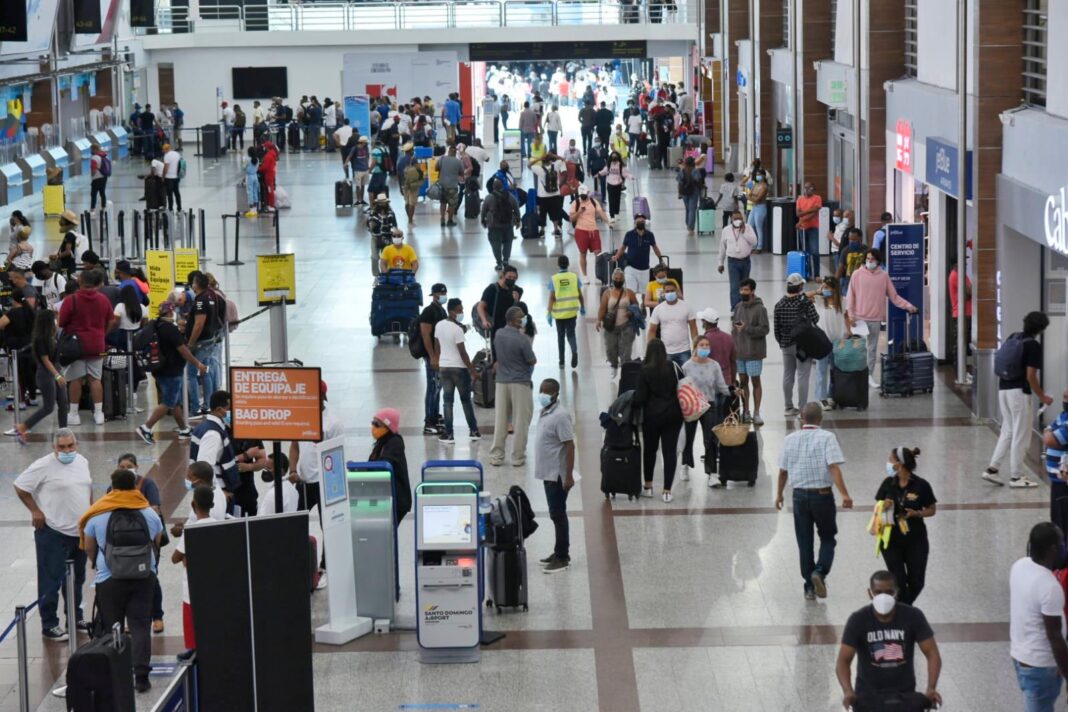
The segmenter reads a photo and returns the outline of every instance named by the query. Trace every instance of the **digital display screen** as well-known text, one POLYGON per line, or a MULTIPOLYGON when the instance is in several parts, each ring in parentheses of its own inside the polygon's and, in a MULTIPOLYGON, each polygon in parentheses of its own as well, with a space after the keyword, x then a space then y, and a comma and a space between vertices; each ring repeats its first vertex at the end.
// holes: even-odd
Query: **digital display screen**
POLYGON ((337 447, 321 454, 321 469, 325 494, 325 504, 329 506, 344 500, 348 498, 346 478, 346 473, 342 447, 337 447))
POLYGON ((473 526, 471 512, 472 508, 468 505, 428 505, 422 507, 422 539, 425 544, 435 544, 439 545, 458 544, 468 545, 473 543, 473 526))
POLYGON ((232 67, 232 82, 234 99, 263 99, 277 96, 284 97, 288 96, 287 67, 232 67))

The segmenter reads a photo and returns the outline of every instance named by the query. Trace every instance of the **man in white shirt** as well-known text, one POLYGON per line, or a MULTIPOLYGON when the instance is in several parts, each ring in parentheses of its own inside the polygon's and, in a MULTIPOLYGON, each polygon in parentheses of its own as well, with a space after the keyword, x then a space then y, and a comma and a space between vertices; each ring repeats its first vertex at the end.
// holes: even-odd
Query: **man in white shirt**
POLYGON ((643 120, 640 113, 636 110, 626 118, 629 143, 629 156, 636 156, 640 137, 643 127, 643 120))
POLYGON ((444 402, 444 430, 438 438, 441 443, 454 444, 453 417, 454 396, 457 391, 469 429, 470 440, 477 440, 481 438, 471 399, 472 381, 477 380, 478 375, 467 353, 464 342, 465 330, 462 324, 464 309, 460 299, 452 298, 447 301, 448 318, 437 322, 434 328, 434 337, 436 345, 436 355, 431 364, 432 368, 438 371, 444 402))
POLYGON ((547 152, 539 162, 531 166, 531 170, 535 178, 537 189, 537 194, 539 229, 539 237, 544 237, 545 228, 547 219, 553 222, 554 228, 554 236, 562 237, 562 221, 566 217, 563 209, 564 199, 560 192, 560 188, 567 179, 567 170, 566 163, 558 156, 551 152, 547 152))
POLYGON ((753 227, 745 222, 740 211, 736 210, 732 213, 730 226, 723 230, 719 247, 718 272, 722 275, 725 265, 729 268, 730 301, 732 311, 740 299, 739 288, 742 281, 749 278, 751 267, 751 253, 757 244, 758 239, 753 227))
POLYGON ((221 105, 222 109, 222 115, 228 135, 230 129, 233 125, 236 117, 236 115, 233 109, 225 100, 221 105))
POLYGON ((1029 712, 1053 712, 1061 690, 1062 678, 1068 677, 1068 646, 1065 639, 1065 594, 1052 570, 1065 567, 1065 552, 1064 535, 1058 526, 1050 522, 1041 522, 1033 527, 1029 535, 1028 556, 1015 561, 1010 571, 1010 652, 1019 686, 1024 696, 1024 708, 1029 712))
POLYGON ((266 114, 259 101, 254 101, 252 116, 254 128, 266 121, 266 114))
POLYGON ((670 280, 662 286, 664 300, 653 309, 649 322, 648 341, 658 338, 664 343, 669 358, 681 367, 688 361, 691 355, 693 341, 698 337, 696 314, 689 304, 679 297, 677 285, 670 280))
POLYGON ((75 560, 75 600, 73 604, 77 609, 78 630, 88 631, 82 612, 82 590, 85 578, 86 555, 79 545, 79 519, 91 505, 92 481, 87 460, 77 452, 77 441, 73 431, 62 427, 53 436, 53 452, 35 461, 15 479, 14 487, 17 497, 31 513, 36 553, 37 587, 43 638, 55 641, 65 641, 72 632, 61 627, 57 613, 59 594, 63 590, 65 608, 70 605, 63 586, 66 560, 75 560))
POLYGON ((163 176, 168 210, 182 210, 179 186, 180 178, 181 154, 169 144, 163 144, 164 154, 163 158, 164 170, 163 176))
POLYGON ((37 261, 31 267, 34 277, 33 286, 41 288, 41 293, 49 309, 57 311, 57 304, 62 298, 67 282, 66 278, 57 271, 52 270, 47 262, 37 261))

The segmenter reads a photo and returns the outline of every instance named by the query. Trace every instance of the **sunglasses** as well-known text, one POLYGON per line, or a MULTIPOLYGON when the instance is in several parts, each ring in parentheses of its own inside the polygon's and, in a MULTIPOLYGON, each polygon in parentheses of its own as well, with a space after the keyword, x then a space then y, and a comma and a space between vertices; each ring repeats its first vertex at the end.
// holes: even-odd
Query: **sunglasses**
POLYGON ((378 420, 374 418, 371 422, 372 427, 380 428, 382 427, 386 427, 385 425, 378 420))

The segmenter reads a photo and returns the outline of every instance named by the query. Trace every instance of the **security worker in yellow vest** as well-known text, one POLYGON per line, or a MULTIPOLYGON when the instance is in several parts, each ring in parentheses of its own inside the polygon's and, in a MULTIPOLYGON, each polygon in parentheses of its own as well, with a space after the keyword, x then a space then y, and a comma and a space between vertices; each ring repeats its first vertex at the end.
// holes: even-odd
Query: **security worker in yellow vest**
POLYGON ((586 312, 578 275, 569 270, 569 259, 565 254, 558 257, 558 272, 552 276, 549 286, 549 294, 547 319, 550 326, 556 321, 558 341, 559 367, 564 369, 565 337, 571 348, 571 367, 576 368, 578 364, 576 333, 577 319, 579 315, 585 316, 586 312))

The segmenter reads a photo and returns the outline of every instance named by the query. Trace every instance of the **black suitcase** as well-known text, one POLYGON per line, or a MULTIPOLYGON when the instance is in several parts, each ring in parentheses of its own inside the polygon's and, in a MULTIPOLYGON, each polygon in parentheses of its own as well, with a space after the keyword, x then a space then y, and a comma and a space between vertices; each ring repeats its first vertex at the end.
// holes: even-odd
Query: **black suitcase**
POLYGON ((522 239, 539 239, 539 230, 537 212, 528 210, 522 217, 521 226, 521 235, 522 239))
MULTIPOLYGON (((661 258, 661 263, 668 266, 667 274, 669 280, 675 280, 678 284, 680 292, 683 288, 683 270, 680 268, 670 268, 670 257, 664 253, 661 258)), ((655 273, 660 265, 655 265, 649 270, 650 281, 655 281, 655 273)))
POLYGON ((602 252, 597 256, 595 266, 595 275, 597 280, 604 286, 610 285, 612 272, 614 271, 616 264, 613 253, 609 252, 602 252))
POLYGON ((637 431, 636 426, 631 423, 627 422, 620 425, 613 420, 609 419, 604 427, 605 431, 603 443, 603 447, 614 449, 626 449, 638 444, 637 431))
POLYGON ((335 207, 350 209, 353 205, 353 187, 351 182, 347 180, 335 181, 335 207))
POLYGON ((129 636, 122 633, 120 624, 116 623, 112 631, 91 640, 76 651, 69 659, 66 675, 66 702, 68 712, 135 712, 136 707, 133 683, 133 664, 129 636))
POLYGON ((750 430, 743 445, 733 447, 719 446, 720 457, 718 475, 720 481, 723 485, 728 481, 738 481, 747 482, 750 487, 754 486, 757 479, 759 464, 759 447, 756 433, 750 430))
POLYGON ((643 485, 642 476, 642 459, 640 446, 635 445, 629 448, 617 448, 603 447, 601 451, 601 490, 605 495, 606 499, 612 498, 617 494, 626 494, 629 500, 640 497, 643 485))
POLYGON ((617 396, 629 390, 636 390, 638 383, 638 379, 642 364, 641 359, 635 359, 621 363, 617 396))
POLYGON ((486 605, 495 607, 499 614, 504 607, 521 608, 525 611, 529 610, 528 601, 527 557, 525 547, 521 546, 502 549, 489 549, 488 564, 489 590, 486 605))
POLYGON ((488 346, 476 354, 471 363, 479 377, 473 384, 473 399, 475 404, 484 408, 494 408, 495 396, 495 377, 492 365, 492 352, 488 346))
POLYGON ((882 376, 880 388, 880 396, 885 397, 892 395, 911 396, 916 393, 929 393, 933 391, 935 362, 933 355, 927 349, 922 339, 912 341, 911 315, 906 314, 905 341, 903 349, 892 343, 888 346, 889 353, 881 355, 882 376))
POLYGON ((832 365, 831 370, 832 397, 837 407, 848 407, 866 410, 869 402, 869 372, 867 368, 858 372, 845 372, 832 365))
POLYGON ((287 141, 290 152, 299 152, 301 149, 301 132, 300 125, 295 122, 289 124, 287 131, 287 141))
POLYGON ((103 392, 103 411, 106 420, 126 419, 127 411, 127 396, 128 376, 127 371, 103 368, 101 381, 103 392))
POLYGON ((471 177, 467 182, 464 189, 464 215, 466 219, 478 218, 481 211, 481 199, 479 182, 477 178, 471 177))

